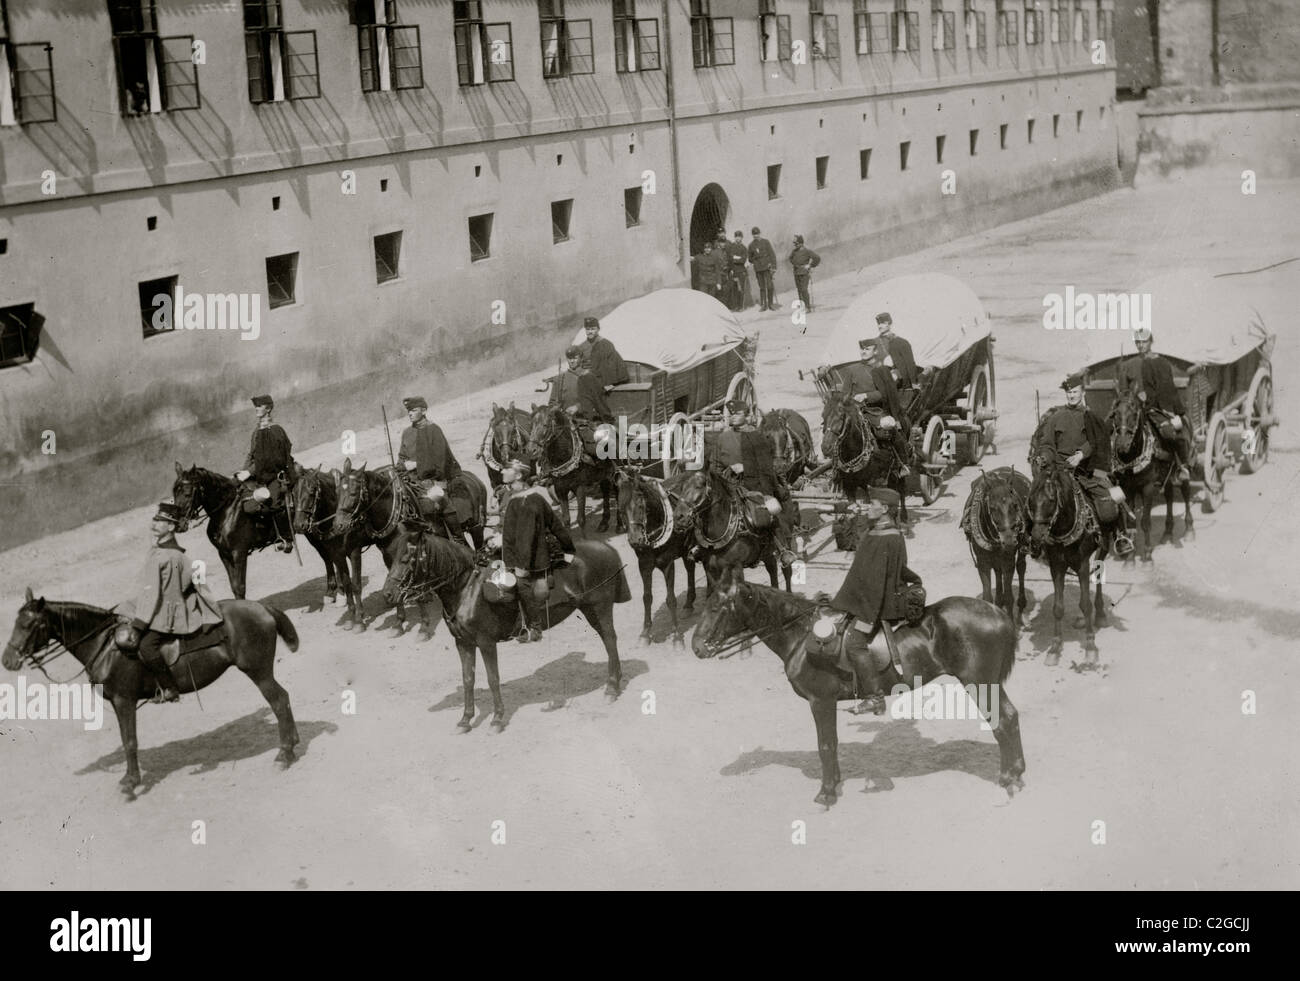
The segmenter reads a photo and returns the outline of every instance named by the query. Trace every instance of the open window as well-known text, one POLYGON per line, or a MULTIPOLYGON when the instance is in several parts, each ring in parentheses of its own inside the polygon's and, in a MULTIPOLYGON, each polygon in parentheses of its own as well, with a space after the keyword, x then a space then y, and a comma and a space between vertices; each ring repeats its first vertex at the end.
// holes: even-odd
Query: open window
POLYGON ((243 0, 245 32, 245 49, 250 101, 255 104, 321 97, 315 30, 284 31, 280 0, 243 0))
POLYGON ((355 0, 354 11, 358 34, 359 60, 362 92, 371 92, 422 88, 424 82, 419 25, 402 25, 398 21, 396 0, 355 0))
POLYGON ((110 0, 109 8, 121 108, 124 115, 134 116, 201 108, 197 68, 193 60, 194 39, 192 35, 165 37, 159 35, 155 0, 110 0))

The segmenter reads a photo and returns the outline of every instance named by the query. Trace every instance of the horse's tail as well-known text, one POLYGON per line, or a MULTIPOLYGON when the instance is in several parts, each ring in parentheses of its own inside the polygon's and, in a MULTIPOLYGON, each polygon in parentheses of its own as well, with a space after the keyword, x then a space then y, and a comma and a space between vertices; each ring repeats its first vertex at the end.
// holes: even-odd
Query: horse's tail
POLYGON ((299 645, 299 640, 296 630, 286 614, 274 607, 267 604, 262 604, 274 619, 278 636, 283 639, 290 652, 297 652, 299 645))

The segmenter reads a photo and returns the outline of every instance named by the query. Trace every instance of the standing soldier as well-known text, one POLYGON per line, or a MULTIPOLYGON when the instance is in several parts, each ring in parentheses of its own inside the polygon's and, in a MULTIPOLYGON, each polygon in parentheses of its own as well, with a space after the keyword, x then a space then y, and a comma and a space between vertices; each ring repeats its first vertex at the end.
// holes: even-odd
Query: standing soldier
POLYGON ((1139 354, 1138 358, 1124 360, 1121 364, 1120 377, 1121 385, 1137 391, 1149 414, 1155 417, 1156 427, 1163 440, 1173 447, 1179 466, 1175 479, 1180 483, 1189 480, 1192 455, 1190 428, 1183 399, 1175 384, 1172 367, 1167 360, 1152 351, 1152 333, 1148 327, 1139 327, 1133 335, 1139 354), (1168 435, 1172 429, 1173 439, 1168 435))
POLYGON ((252 500, 245 503, 245 509, 250 513, 270 513, 273 530, 278 539, 277 550, 287 553, 292 551, 293 533, 291 527, 281 528, 279 518, 283 509, 282 496, 292 485, 295 466, 291 453, 291 443, 283 428, 272 421, 274 403, 270 395, 259 395, 250 399, 258 414, 258 425, 253 431, 248 455, 242 469, 235 474, 236 479, 247 486, 256 485, 252 492, 252 500))
POLYGON ((626 364, 620 356, 612 342, 600 335, 600 324, 598 318, 588 317, 583 321, 587 340, 578 346, 583 350, 582 367, 590 371, 607 393, 616 385, 627 383, 629 379, 629 372, 626 364))
POLYGON ((891 359, 900 385, 905 389, 913 389, 917 386, 918 375, 911 345, 907 340, 895 334, 893 330, 892 316, 887 312, 881 312, 876 318, 879 338, 885 342, 887 355, 891 359))
POLYGON ((789 258, 793 269, 795 282, 799 298, 807 312, 813 312, 814 308, 811 299, 809 286, 812 269, 818 266, 821 260, 819 255, 806 247, 802 235, 796 235, 793 240, 794 248, 789 258))
POLYGON ((776 265, 776 256, 771 243, 760 235, 760 229, 756 226, 751 229, 752 240, 748 250, 749 260, 754 269, 759 288, 759 305, 761 311, 774 311, 778 309, 775 298, 773 277, 776 265))
POLYGON ((569 530, 557 517, 544 490, 526 483, 532 472, 526 463, 514 460, 503 471, 502 476, 506 491, 501 523, 502 562, 516 577, 524 624, 519 638, 521 643, 541 640, 549 596, 548 574, 551 566, 551 552, 547 534, 555 536, 564 550, 563 565, 571 563, 575 550, 569 530))
POLYGON ((398 469, 413 479, 422 493, 418 497, 420 512, 426 518, 440 517, 446 525, 449 537, 452 541, 463 541, 462 523, 472 515, 472 505, 463 489, 448 498, 448 486, 461 475, 461 469, 440 427, 426 418, 428 403, 424 397, 403 398, 403 403, 411 425, 402 433, 397 461, 398 469))
POLYGON ((202 583, 192 579, 190 564, 183 558, 185 551, 175 540, 175 530, 182 518, 181 510, 171 503, 160 503, 151 524, 152 545, 137 580, 132 626, 139 634, 138 653, 141 660, 159 680, 159 690, 153 701, 177 701, 179 687, 160 650, 162 644, 178 637, 187 636, 223 621, 218 605, 202 583))
POLYGON ((718 299, 722 299, 721 283, 722 269, 719 256, 714 250, 712 241, 706 241, 703 245, 703 250, 697 257, 697 271, 699 286, 702 291, 718 299))
POLYGON ((738 230, 734 234, 734 241, 726 246, 725 251, 729 259, 728 271, 731 279, 733 303, 731 309, 736 312, 746 309, 749 290, 746 266, 748 259, 748 251, 743 242, 743 233, 738 230))

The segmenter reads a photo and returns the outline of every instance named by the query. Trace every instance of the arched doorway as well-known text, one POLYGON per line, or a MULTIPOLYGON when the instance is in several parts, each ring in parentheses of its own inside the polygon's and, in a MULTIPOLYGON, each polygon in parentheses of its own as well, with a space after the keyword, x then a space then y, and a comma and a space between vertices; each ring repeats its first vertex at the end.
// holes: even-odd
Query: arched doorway
POLYGON ((701 189, 696 199, 691 217, 690 232, 690 252, 692 256, 699 254, 702 250, 704 242, 715 240, 719 229, 724 228, 729 209, 728 197, 720 185, 711 182, 701 189))

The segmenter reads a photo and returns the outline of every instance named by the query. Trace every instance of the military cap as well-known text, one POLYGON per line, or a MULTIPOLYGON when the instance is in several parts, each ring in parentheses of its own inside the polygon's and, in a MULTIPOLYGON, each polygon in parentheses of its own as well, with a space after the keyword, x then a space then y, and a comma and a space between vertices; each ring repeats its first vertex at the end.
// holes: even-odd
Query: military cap
POLYGON ((428 409, 428 404, 426 398, 419 396, 409 397, 403 399, 403 407, 408 411, 414 408, 419 408, 428 409))
POLYGON ((760 229, 757 225, 751 228, 751 235, 756 236, 760 234, 760 229))
POLYGON ((592 317, 586 317, 584 320, 584 329, 589 328, 595 328, 599 329, 600 325, 598 318, 592 317))
POLYGON ((527 463, 517 459, 513 459, 502 470, 502 480, 506 483, 512 483, 518 480, 527 480, 532 474, 532 467, 527 463))
POLYGON ((892 510, 897 509, 901 501, 899 494, 895 491, 889 488, 879 487, 872 487, 868 489, 870 500, 883 504, 888 508, 892 510))
POLYGON ((887 312, 883 312, 878 314, 875 319, 877 324, 883 326, 888 325, 892 325, 892 316, 887 312))
POLYGON ((797 245, 802 245, 804 242, 804 237, 801 235, 795 235, 793 238, 794 243, 797 245))
POLYGON ((1139 342, 1152 340, 1152 332, 1149 327, 1142 326, 1135 329, 1134 334, 1134 340, 1139 342))
POLYGON ((264 405, 273 407, 273 398, 269 395, 259 395, 251 398, 251 403, 255 406, 259 407, 264 405))
POLYGON ((733 238, 743 238, 743 230, 735 230, 733 238))
POLYGON ((1075 372, 1070 374, 1062 381, 1061 386, 1062 390, 1067 390, 1078 387, 1082 387, 1083 383, 1083 376, 1081 372, 1075 372))
POLYGON ((581 347, 577 345, 571 345, 566 349, 565 354, 566 358, 582 357, 583 352, 581 347))
POLYGON ((157 521, 163 521, 175 525, 180 524, 183 519, 183 515, 180 508, 172 502, 160 502, 157 511, 152 520, 157 521))

